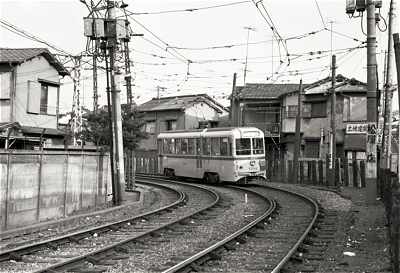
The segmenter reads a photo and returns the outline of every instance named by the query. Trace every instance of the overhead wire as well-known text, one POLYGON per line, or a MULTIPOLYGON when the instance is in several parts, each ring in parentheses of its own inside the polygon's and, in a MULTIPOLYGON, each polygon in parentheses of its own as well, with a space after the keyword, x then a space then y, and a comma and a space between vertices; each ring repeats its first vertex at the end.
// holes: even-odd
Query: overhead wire
POLYGON ((247 1, 240 1, 223 4, 209 6, 193 8, 189 8, 172 10, 157 11, 149 12, 133 12, 132 15, 155 15, 171 13, 187 12, 191 12, 204 10, 217 8, 231 6, 238 5, 251 2, 250 0, 245 0, 247 1))

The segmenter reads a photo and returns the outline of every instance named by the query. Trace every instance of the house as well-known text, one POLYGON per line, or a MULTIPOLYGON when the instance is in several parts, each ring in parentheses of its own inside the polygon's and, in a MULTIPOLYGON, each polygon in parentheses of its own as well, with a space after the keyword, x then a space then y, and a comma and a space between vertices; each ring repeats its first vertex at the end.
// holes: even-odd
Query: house
POLYGON ((281 97, 285 94, 290 93, 297 92, 299 85, 297 84, 264 84, 259 83, 255 84, 247 84, 244 86, 239 86, 235 88, 234 94, 231 99, 231 117, 233 126, 253 126, 263 130, 265 137, 265 142, 266 154, 271 160, 275 160, 282 156, 282 145, 281 140, 282 134, 281 130, 282 118, 282 101, 281 97))
POLYGON ((157 148, 157 134, 163 131, 186 129, 191 129, 203 127, 216 127, 218 124, 218 120, 223 116, 228 115, 228 110, 223 106, 206 94, 200 94, 196 95, 188 95, 169 97, 155 98, 138 106, 137 111, 143 114, 143 119, 146 121, 144 130, 149 134, 149 138, 141 142, 138 149, 153 150, 157 148))
POLYGON ((60 144, 63 142, 64 134, 58 127, 60 76, 63 77, 69 74, 63 65, 45 48, 0 48, 0 83, 1 87, 0 98, 0 147, 4 147, 7 141, 9 148, 23 148, 30 149, 35 146, 39 146, 41 139, 48 144, 60 144))
MULTIPOLYGON (((354 158, 359 159, 365 159, 366 138, 364 132, 351 130, 354 127, 362 127, 366 123, 367 95, 367 84, 354 79, 350 79, 337 74, 335 87, 336 101, 335 112, 336 110, 336 151, 337 157, 350 159, 354 158)), ((331 76, 305 86, 302 98, 301 141, 301 152, 303 157, 308 158, 324 158, 329 152, 329 145, 331 122, 331 76)), ((293 155, 295 139, 295 118, 297 113, 298 97, 298 91, 294 92, 288 93, 281 97, 284 115, 282 121, 282 142, 285 143, 285 154, 287 159, 292 159, 293 155)))

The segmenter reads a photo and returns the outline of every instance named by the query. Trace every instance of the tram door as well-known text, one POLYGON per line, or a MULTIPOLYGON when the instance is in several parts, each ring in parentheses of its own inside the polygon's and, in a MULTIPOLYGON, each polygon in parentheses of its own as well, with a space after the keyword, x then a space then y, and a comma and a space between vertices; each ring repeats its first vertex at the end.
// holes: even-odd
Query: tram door
POLYGON ((202 175, 203 164, 201 156, 201 140, 200 138, 196 138, 196 173, 198 177, 201 177, 202 175))

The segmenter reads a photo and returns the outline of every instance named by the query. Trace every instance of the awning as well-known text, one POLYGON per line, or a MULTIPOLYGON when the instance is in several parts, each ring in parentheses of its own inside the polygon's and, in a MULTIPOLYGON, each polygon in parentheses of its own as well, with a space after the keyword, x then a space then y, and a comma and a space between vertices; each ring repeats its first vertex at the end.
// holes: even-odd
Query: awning
POLYGON ((58 129, 48 128, 43 128, 26 126, 22 126, 21 128, 23 133, 25 134, 40 135, 43 133, 44 136, 63 137, 66 135, 66 132, 58 129), (44 134, 43 132, 44 129, 44 134))
POLYGON ((366 134, 347 134, 345 135, 344 144, 344 150, 350 150, 361 151, 365 151, 366 149, 366 134))

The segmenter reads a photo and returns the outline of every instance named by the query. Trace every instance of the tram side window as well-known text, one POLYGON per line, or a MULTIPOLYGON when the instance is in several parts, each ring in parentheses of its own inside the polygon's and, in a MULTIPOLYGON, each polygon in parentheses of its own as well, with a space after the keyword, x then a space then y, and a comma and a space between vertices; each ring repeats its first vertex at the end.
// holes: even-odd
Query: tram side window
POLYGON ((211 153, 213 156, 217 156, 221 155, 220 142, 220 138, 214 138, 216 137, 212 138, 211 139, 211 153))
POLYGON ((163 153, 163 140, 161 139, 157 139, 157 144, 158 152, 159 154, 163 153))
POLYGON ((169 151, 171 154, 175 154, 175 138, 174 140, 173 138, 169 140, 169 151))
POLYGON ((199 155, 201 154, 201 142, 200 138, 196 138, 196 154, 199 155))
POLYGON ((176 147, 175 153, 178 154, 182 154, 181 143, 181 139, 177 138, 179 139, 175 139, 175 143, 176 143, 175 147, 176 147))
POLYGON ((235 140, 237 141, 235 142, 236 146, 236 154, 239 155, 250 155, 251 153, 251 145, 250 138, 240 138, 235 140))
POLYGON ((223 156, 230 156, 231 154, 231 147, 229 139, 230 138, 224 137, 220 139, 221 141, 220 148, 222 157, 223 156))
POLYGON ((189 138, 188 141, 188 154, 190 155, 194 155, 195 153, 195 139, 193 138, 189 138))
POLYGON ((182 139, 181 140, 181 153, 184 154, 188 154, 188 139, 186 138, 182 139))
POLYGON ((264 152, 264 147, 263 142, 264 142, 262 138, 253 138, 252 140, 253 150, 253 154, 263 154, 264 152))
POLYGON ((210 148, 211 144, 211 139, 209 138, 203 138, 203 155, 210 155, 211 151, 211 146, 210 148))
POLYGON ((168 139, 163 139, 163 152, 164 154, 168 154, 170 153, 170 149, 169 149, 170 147, 170 143, 169 145, 170 140, 168 139))

